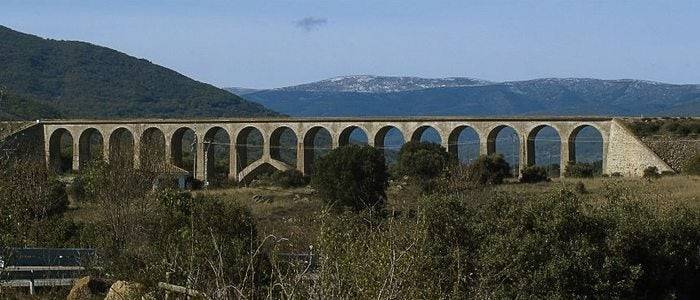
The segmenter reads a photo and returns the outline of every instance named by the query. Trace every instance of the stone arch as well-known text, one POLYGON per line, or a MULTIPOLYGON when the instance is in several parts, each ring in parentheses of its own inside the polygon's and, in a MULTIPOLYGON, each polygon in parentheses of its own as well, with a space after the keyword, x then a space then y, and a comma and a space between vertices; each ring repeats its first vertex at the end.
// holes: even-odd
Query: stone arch
POLYGON ((374 138, 374 146, 377 148, 382 150, 385 157, 386 163, 391 165, 396 162, 398 152, 402 146, 406 142, 404 134, 399 127, 392 125, 387 125, 382 127, 375 133, 374 138))
POLYGON ((96 161, 104 159, 104 136, 98 129, 94 128, 89 128, 82 131, 79 140, 79 165, 81 169, 90 164, 90 162, 96 161))
POLYGON ((307 130, 304 135, 304 170, 306 174, 312 174, 314 165, 316 160, 329 152, 333 146, 332 138, 333 139, 332 132, 323 126, 314 126, 307 130))
POLYGON ((568 162, 582 162, 591 163, 602 169, 604 168, 605 156, 605 146, 607 141, 602 129, 594 124, 585 123, 579 125, 572 130, 568 137, 569 152, 568 155, 568 162))
POLYGON ((347 127, 340 132, 339 137, 338 146, 346 146, 352 144, 355 142, 360 142, 356 144, 365 145, 369 144, 369 140, 368 131, 364 128, 360 126, 352 125, 347 127), (353 140, 352 135, 359 132, 359 139, 364 139, 364 142, 357 140, 353 140))
POLYGON ((140 137, 139 150, 139 154, 140 166, 142 169, 155 172, 156 171, 162 172, 165 171, 167 159, 166 156, 166 140, 165 135, 161 129, 156 127, 151 127, 146 129, 140 137))
POLYGON ((262 158, 264 154, 264 149, 266 141, 262 130, 253 126, 247 126, 237 132, 235 145, 236 153, 236 171, 244 170, 246 167, 262 158))
POLYGON ((173 165, 194 175, 194 170, 197 152, 196 150, 197 144, 197 136, 196 131, 189 127, 180 127, 174 131, 170 140, 170 160, 173 165))
POLYGON ((475 128, 469 125, 459 125, 450 132, 448 139, 448 152, 462 162, 468 163, 478 158, 480 154, 480 142, 481 138, 475 128), (460 141, 460 136, 464 136, 464 140, 460 141))
POLYGON ((417 128, 412 132, 411 137, 411 141, 416 142, 429 142, 438 144, 442 144, 443 137, 441 135, 439 130, 435 127, 431 125, 422 125, 417 128), (434 135, 433 140, 435 137, 440 140, 436 142, 431 140, 423 141, 426 136, 423 135, 427 133, 434 135))
POLYGON ((59 128, 52 132, 49 139, 49 168, 54 171, 60 174, 67 173, 74 169, 73 162, 74 164, 73 158, 75 149, 73 149, 74 142, 74 138, 71 132, 64 128, 59 128))
POLYGON ((540 124, 528 131, 527 135, 526 154, 527 152, 526 165, 537 165, 547 168, 550 177, 555 177, 559 175, 562 166, 560 166, 561 146, 561 135, 558 129, 550 124, 540 124))
POLYGON ((487 155, 498 153, 503 155, 504 159, 509 163, 513 171, 513 174, 517 174, 520 162, 521 156, 520 150, 521 146, 520 134, 514 126, 506 124, 496 126, 490 130, 487 136, 487 155), (499 137, 500 133, 508 134, 508 136, 503 136, 499 137))
POLYGON ((278 160, 290 165, 297 165, 297 153, 298 135, 293 129, 287 126, 280 126, 271 132, 269 145, 270 149, 270 155, 272 159, 278 160))
POLYGON ((254 179, 262 174, 268 173, 272 172, 276 170, 289 170, 293 169, 293 167, 283 162, 273 159, 267 161, 263 160, 258 160, 252 163, 246 167, 238 173, 238 180, 244 183, 248 183, 254 179))
POLYGON ((231 140, 229 132, 224 128, 219 126, 215 126, 208 129, 204 135, 203 145, 205 176, 205 181, 210 182, 220 182, 228 178, 231 171, 231 140))
POLYGON ((119 127, 110 133, 109 144, 109 160, 110 164, 117 164, 133 168, 135 160, 135 138, 132 132, 128 129, 124 127, 119 127))

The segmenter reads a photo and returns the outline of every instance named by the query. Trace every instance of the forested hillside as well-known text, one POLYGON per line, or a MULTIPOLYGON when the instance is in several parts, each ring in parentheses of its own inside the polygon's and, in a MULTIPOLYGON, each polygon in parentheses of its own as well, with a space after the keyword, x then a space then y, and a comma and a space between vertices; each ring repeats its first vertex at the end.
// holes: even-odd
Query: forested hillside
POLYGON ((33 120, 41 118, 58 118, 62 115, 54 108, 47 104, 39 102, 29 98, 16 95, 9 92, 0 87, 0 120, 33 120))
MULTIPOLYGON (((197 117, 271 116, 277 114, 259 104, 249 102, 235 95, 211 85, 196 81, 176 72, 143 59, 139 59, 111 49, 83 42, 50 40, 18 32, 6 27, 0 26, 0 86, 19 97, 34 99, 37 104, 48 105, 40 109, 31 103, 35 114, 28 114, 32 118, 50 118, 58 115, 50 112, 53 106, 61 116, 73 118, 141 117, 197 117)), ((13 116, 25 116, 23 112, 10 111, 3 108, 0 117, 13 116)))

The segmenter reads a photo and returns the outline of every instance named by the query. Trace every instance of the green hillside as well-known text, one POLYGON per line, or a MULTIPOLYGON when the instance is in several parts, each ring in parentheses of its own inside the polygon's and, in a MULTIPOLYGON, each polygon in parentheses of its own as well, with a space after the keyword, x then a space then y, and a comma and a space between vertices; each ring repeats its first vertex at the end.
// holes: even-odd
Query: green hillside
MULTIPOLYGON (((199 117, 270 116, 278 114, 258 104, 249 102, 224 90, 196 81, 174 71, 111 49, 83 42, 50 40, 18 32, 0 25, 0 85, 18 96, 32 99, 57 109, 61 116, 73 118, 156 117, 199 117)), ((40 117, 49 118, 57 115, 42 111, 40 117)), ((3 114, 15 115, 6 110, 3 114)))
POLYGON ((0 120, 33 120, 41 118, 60 118, 61 114, 54 108, 46 104, 24 97, 13 94, 0 87, 0 120))

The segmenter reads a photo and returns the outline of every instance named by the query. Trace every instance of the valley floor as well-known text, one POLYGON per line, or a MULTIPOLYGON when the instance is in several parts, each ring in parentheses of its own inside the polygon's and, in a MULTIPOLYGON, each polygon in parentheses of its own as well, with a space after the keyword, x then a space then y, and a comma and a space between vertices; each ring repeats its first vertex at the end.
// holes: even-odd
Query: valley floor
MULTIPOLYGON (((324 209, 324 205, 311 188, 282 189, 275 187, 246 187, 198 191, 198 193, 217 195, 229 201, 241 201, 251 209, 257 220, 259 236, 273 236, 279 239, 283 238, 287 240, 284 250, 297 253, 308 251, 309 246, 313 245, 320 228, 318 221, 324 209)), ((575 190, 575 185, 580 181, 587 191, 579 194, 582 199, 593 205, 603 200, 612 193, 618 193, 627 199, 637 198, 655 202, 655 206, 661 209, 668 205, 681 203, 694 210, 700 210, 700 176, 668 176, 652 181, 640 178, 596 178, 580 179, 574 178, 554 179, 549 182, 533 184, 524 184, 513 182, 486 188, 482 193, 492 193, 499 192, 517 195, 523 197, 536 197, 548 192, 552 192, 562 189, 575 190)), ((421 195, 420 190, 410 184, 393 182, 388 191, 387 209, 392 213, 406 212, 416 207, 421 195)))

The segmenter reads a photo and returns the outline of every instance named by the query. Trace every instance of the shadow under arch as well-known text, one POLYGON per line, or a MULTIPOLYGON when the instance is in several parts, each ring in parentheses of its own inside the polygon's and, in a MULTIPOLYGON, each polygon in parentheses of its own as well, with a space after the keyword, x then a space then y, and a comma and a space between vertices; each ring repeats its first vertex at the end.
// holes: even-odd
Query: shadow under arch
POLYGON ((296 132, 288 126, 280 126, 271 133, 269 145, 271 158, 277 160, 281 161, 290 165, 297 165, 297 151, 298 137, 296 132))
POLYGON ((236 167, 235 169, 237 173, 247 168, 251 164, 263 157, 265 142, 262 131, 258 128, 253 126, 246 126, 237 133, 235 145, 236 153, 236 167))
POLYGON ((170 143, 171 152, 170 162, 175 166, 192 174, 194 174, 194 165, 196 160, 197 150, 196 152, 197 142, 197 137, 196 133, 192 128, 186 127, 179 127, 172 135, 170 143))
POLYGON ((369 141, 367 130, 359 126, 351 125, 353 126, 349 126, 342 130, 339 136, 339 146, 346 146, 351 144, 364 145, 368 145, 369 141))
POLYGON ((499 125, 490 130, 487 136, 487 155, 497 154, 501 154, 511 167, 512 173, 514 175, 518 174, 518 172, 520 161, 520 138, 517 130, 513 127, 509 125, 503 124, 504 125, 499 125))
POLYGON ((74 141, 73 135, 66 128, 60 128, 53 131, 49 139, 49 169, 59 174, 67 173, 73 171, 73 158, 75 149, 73 149, 74 141))
POLYGON ((573 129, 568 138, 569 150, 568 162, 600 163, 602 168, 605 152, 604 150, 605 140, 600 129, 590 124, 582 124, 573 129))
POLYGON ((330 131, 326 128, 322 126, 315 126, 306 131, 304 138, 304 173, 308 175, 313 174, 313 168, 317 159, 323 156, 329 152, 333 146, 332 136, 330 131))
POLYGON ((104 138, 102 133, 98 129, 94 128, 89 128, 82 131, 79 140, 79 163, 80 169, 84 169, 87 166, 92 162, 102 160, 104 159, 104 138))
POLYGON ((217 183, 226 180, 231 172, 231 140, 229 132, 224 127, 216 126, 207 130, 204 135, 203 146, 204 147, 203 152, 206 159, 205 162, 205 181, 217 183))
POLYGON ((109 139, 109 160, 110 164, 116 164, 128 167, 133 167, 135 159, 135 141, 133 133, 125 127, 120 127, 112 132, 109 139))
POLYGON ((531 129, 527 135, 527 152, 526 164, 529 166, 534 165, 541 166, 546 168, 550 177, 558 177, 562 166, 560 166, 561 144, 562 143, 559 131, 553 126, 549 124, 541 124, 531 129))
POLYGON ((440 144, 442 143, 442 138, 438 130, 434 127, 430 125, 424 125, 415 129, 411 135, 411 142, 433 143, 440 144))
POLYGON ((161 129, 156 127, 150 127, 143 132, 139 145, 139 153, 140 167, 141 169, 153 172, 164 172, 166 168, 166 164, 167 160, 166 155, 166 140, 165 135, 161 129))
POLYGON ((460 162, 467 163, 477 159, 480 154, 480 142, 481 138, 476 130, 471 125, 460 125, 452 130, 448 138, 448 152, 452 155, 460 160, 460 162))
POLYGON ((404 134, 399 128, 393 125, 388 125, 380 128, 376 133, 374 137, 374 146, 382 151, 385 157, 385 161, 388 165, 392 165, 396 163, 398 157, 398 153, 405 142, 404 134))

